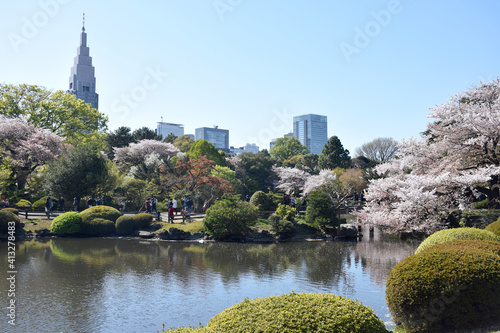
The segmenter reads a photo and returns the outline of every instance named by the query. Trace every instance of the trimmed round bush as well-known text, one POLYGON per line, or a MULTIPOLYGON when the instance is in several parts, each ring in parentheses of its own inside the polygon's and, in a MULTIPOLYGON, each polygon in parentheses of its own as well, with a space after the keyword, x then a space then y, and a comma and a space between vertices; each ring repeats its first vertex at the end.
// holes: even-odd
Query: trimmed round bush
POLYGON ((127 215, 123 215, 118 218, 115 223, 115 230, 116 234, 121 235, 126 235, 130 234, 134 230, 136 221, 133 217, 134 216, 127 215))
POLYGON ((456 329, 467 330, 481 327, 490 323, 497 321, 500 314, 500 257, 497 253, 498 245, 493 241, 456 240, 434 246, 406 258, 397 264, 390 272, 386 285, 386 298, 389 309, 392 314, 394 322, 407 332, 443 332, 456 329), (482 242, 486 242, 479 248, 472 247, 482 242))
MULTIPOLYGON (((31 208, 35 210, 43 210, 45 209, 46 201, 48 196, 45 196, 36 201, 32 204, 31 208)), ((58 197, 50 196, 55 206, 56 202, 53 200, 58 197)))
POLYGON ((486 230, 492 232, 496 235, 500 237, 500 219, 499 219, 494 222, 490 223, 485 229, 486 230))
POLYGON ((292 292, 288 294, 251 300, 247 299, 225 310, 211 318, 206 327, 207 331, 220 332, 339 332, 363 332, 370 333, 387 332, 383 323, 374 313, 371 309, 353 300, 343 297, 330 294, 314 293, 296 293, 292 292))
POLYGON ((16 207, 27 208, 31 207, 32 205, 33 204, 29 201, 25 199, 22 199, 18 201, 15 205, 16 207))
POLYGON ((266 194, 265 192, 261 191, 256 191, 251 197, 249 202, 253 205, 258 207, 259 211, 273 211, 277 208, 272 198, 272 194, 266 194))
POLYGON ((15 208, 8 207, 6 208, 1 209, 1 211, 8 211, 13 213, 18 216, 19 215, 19 211, 15 208))
POLYGON ((141 213, 133 216, 134 222, 134 228, 141 228, 149 226, 153 220, 153 216, 151 214, 145 213, 141 213))
POLYGON ((500 237, 489 231, 475 228, 457 228, 453 229, 448 229, 439 231, 433 234, 427 238, 420 244, 415 253, 418 253, 434 245, 447 242, 451 240, 459 239, 480 240, 487 240, 500 241, 500 237))
POLYGON ((81 222, 82 220, 80 214, 76 212, 67 212, 58 216, 52 221, 50 229, 51 233, 58 235, 73 234, 81 232, 81 222))
POLYGON ((20 230, 23 226, 24 225, 20 223, 20 220, 18 216, 12 212, 7 210, 0 210, 0 233, 6 233, 8 232, 9 222, 15 222, 15 228, 16 230, 20 230))
POLYGON ((90 220, 82 220, 81 225, 81 233, 85 234, 96 235, 105 235, 114 233, 115 229, 115 224, 113 221, 101 218, 94 218, 90 220))
POLYGON ((338 218, 337 220, 336 210, 332 203, 330 198, 326 192, 320 188, 309 193, 307 198, 306 219, 307 223, 313 226, 318 226, 323 228, 327 226, 337 226, 341 224, 338 218))
POLYGON ((112 207, 100 205, 101 206, 94 206, 86 209, 80 213, 81 219, 82 217, 82 222, 87 223, 96 218, 100 218, 114 222, 122 215, 118 210, 112 207))

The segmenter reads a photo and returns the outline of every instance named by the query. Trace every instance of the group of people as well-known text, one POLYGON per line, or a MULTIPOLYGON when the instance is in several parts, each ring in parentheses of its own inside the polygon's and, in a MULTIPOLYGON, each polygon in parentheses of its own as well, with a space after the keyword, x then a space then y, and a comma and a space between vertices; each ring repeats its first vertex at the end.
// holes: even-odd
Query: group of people
POLYGON ((89 196, 86 203, 88 208, 95 206, 103 205, 104 204, 103 199, 103 197, 99 197, 99 196, 94 199, 93 200, 92 196, 89 196))
POLYGON ((157 201, 155 197, 151 197, 153 198, 147 198, 144 204, 145 209, 147 213, 151 213, 153 212, 157 213, 157 201))
POLYGON ((0 202, 0 208, 8 207, 9 205, 9 200, 4 197, 6 196, 2 196, 0 202))
MULTIPOLYGON (((190 196, 184 196, 181 201, 182 205, 182 209, 180 212, 182 216, 183 220, 183 222, 187 219, 189 219, 192 212, 193 207, 194 203, 190 196)), ((178 202, 176 198, 171 198, 168 202, 168 220, 170 223, 174 223, 174 219, 177 214, 178 210, 178 202)))

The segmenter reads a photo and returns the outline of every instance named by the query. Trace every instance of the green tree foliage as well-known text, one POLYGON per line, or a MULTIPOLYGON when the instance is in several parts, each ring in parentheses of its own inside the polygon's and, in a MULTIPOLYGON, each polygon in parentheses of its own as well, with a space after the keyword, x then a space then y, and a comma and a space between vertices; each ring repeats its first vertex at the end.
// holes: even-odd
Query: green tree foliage
POLYGON ((132 135, 130 127, 121 126, 114 131, 107 134, 105 141, 106 143, 106 147, 105 149, 106 153, 110 159, 114 159, 114 152, 113 148, 117 148, 126 147, 131 143, 135 142, 134 136, 132 135))
POLYGON ((66 142, 73 143, 78 143, 86 140, 85 139, 99 134, 106 130, 108 121, 107 117, 89 104, 77 99, 74 95, 60 91, 52 92, 40 86, 22 84, 18 86, 5 84, 0 84, 0 114, 10 118, 16 118, 21 117, 25 118, 27 122, 37 127, 47 129, 60 136, 66 138, 66 142))
POLYGON ((143 140, 152 140, 161 141, 163 136, 156 134, 156 132, 147 127, 143 127, 133 131, 132 135, 134 139, 134 142, 139 142, 143 140))
POLYGON ((194 159, 196 159, 201 156, 203 156, 210 160, 214 161, 216 165, 224 166, 225 164, 224 159, 215 147, 209 142, 203 139, 201 139, 194 142, 189 151, 188 156, 194 159))
POLYGON ((87 145, 79 147, 74 147, 54 161, 49 166, 44 176, 46 189, 51 193, 60 193, 66 198, 81 198, 87 195, 103 195, 113 189, 116 183, 116 179, 111 170, 111 162, 105 159, 93 146, 87 145))
POLYGON ((262 150, 255 154, 247 152, 242 153, 237 157, 242 161, 238 164, 241 169, 241 177, 243 183, 251 194, 257 191, 267 191, 272 185, 273 180, 272 176, 271 168, 276 162, 269 154, 267 150, 262 150))
POLYGON ((175 147, 176 147, 182 152, 188 152, 193 144, 194 142, 194 140, 189 136, 184 135, 175 139, 173 143, 175 147))
POLYGON ((168 134, 163 140, 163 142, 168 143, 172 143, 173 145, 175 141, 178 137, 172 133, 168 134))
POLYGON ((295 220, 296 213, 296 209, 288 205, 280 204, 277 209, 276 208, 275 214, 281 217, 283 219, 292 222, 295 220))
POLYGON ((343 168, 347 168, 350 166, 351 160, 348 150, 343 148, 343 146, 341 142, 337 136, 332 136, 325 145, 322 150, 322 154, 319 156, 318 163, 320 169, 333 169, 337 167, 343 168))
POLYGON ((326 226, 334 226, 339 224, 339 220, 337 218, 336 211, 328 194, 321 188, 320 188, 309 193, 307 198, 306 221, 309 224, 313 226, 325 227, 326 226))
POLYGON ((203 222, 206 231, 216 239, 228 239, 234 237, 239 237, 245 235, 249 230, 250 226, 254 225, 258 219, 258 208, 245 201, 241 201, 237 196, 224 195, 221 200, 215 202, 207 211, 206 216, 203 222))
POLYGON ((250 203, 255 206, 261 211, 273 211, 276 209, 276 205, 273 200, 272 198, 272 194, 271 193, 267 194, 262 191, 258 191, 254 193, 250 199, 250 203))
POLYGON ((301 144, 297 138, 293 137, 284 137, 276 139, 274 145, 270 150, 270 155, 279 162, 283 162, 293 157, 293 156, 302 155, 309 153, 309 149, 305 145, 301 144))

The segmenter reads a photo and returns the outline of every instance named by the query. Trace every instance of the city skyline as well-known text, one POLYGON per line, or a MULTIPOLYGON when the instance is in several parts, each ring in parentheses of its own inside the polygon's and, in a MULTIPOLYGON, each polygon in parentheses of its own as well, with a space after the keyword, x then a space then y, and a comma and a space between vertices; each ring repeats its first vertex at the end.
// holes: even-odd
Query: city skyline
POLYGON ((448 100, 450 96, 480 83, 496 78, 499 72, 497 31, 500 25, 496 17, 500 4, 493 2, 476 2, 374 1, 362 4, 321 1, 312 4, 277 1, 270 3, 259 1, 209 1, 197 4, 172 1, 152 1, 145 4, 87 1, 83 3, 64 0, 29 1, 4 3, 0 16, 0 62, 0 82, 10 84, 37 84, 53 90, 67 90, 68 69, 71 67, 82 26, 82 12, 86 14, 85 26, 96 76, 100 111, 108 116, 110 132, 120 126, 153 128, 162 118, 168 123, 185 124, 185 133, 193 133, 198 128, 215 124, 231 130, 231 146, 241 147, 248 143, 255 143, 262 148, 268 147, 269 141, 291 131, 293 116, 312 113, 328 116, 328 136, 337 135, 352 157, 356 148, 378 137, 392 137, 399 140, 417 136, 427 128, 429 109, 448 100), (222 2, 228 6, 216 6, 222 2))

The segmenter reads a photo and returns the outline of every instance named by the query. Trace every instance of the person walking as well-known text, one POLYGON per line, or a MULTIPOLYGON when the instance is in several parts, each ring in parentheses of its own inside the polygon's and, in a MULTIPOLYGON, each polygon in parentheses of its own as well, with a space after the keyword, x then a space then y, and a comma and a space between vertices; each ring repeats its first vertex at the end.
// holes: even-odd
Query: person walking
POLYGON ((77 198, 75 197, 74 196, 73 203, 73 207, 74 211, 78 212, 76 211, 78 211, 79 202, 77 198))
POLYGON ((47 219, 50 219, 50 215, 53 205, 53 203, 50 197, 47 197, 45 205, 45 210, 47 217, 47 219))
POLYGON ((188 197, 186 204, 187 208, 187 209, 190 215, 192 213, 193 199, 192 201, 191 197, 188 197))
POLYGON ((151 211, 153 212, 157 212, 157 201, 155 197, 153 197, 151 201, 151 211))
POLYGON ((149 197, 147 200, 146 198, 145 205, 146 213, 150 213, 151 211, 151 203, 149 197))
POLYGON ((64 211, 65 200, 64 199, 62 195, 61 195, 58 202, 59 204, 59 211, 64 211))

